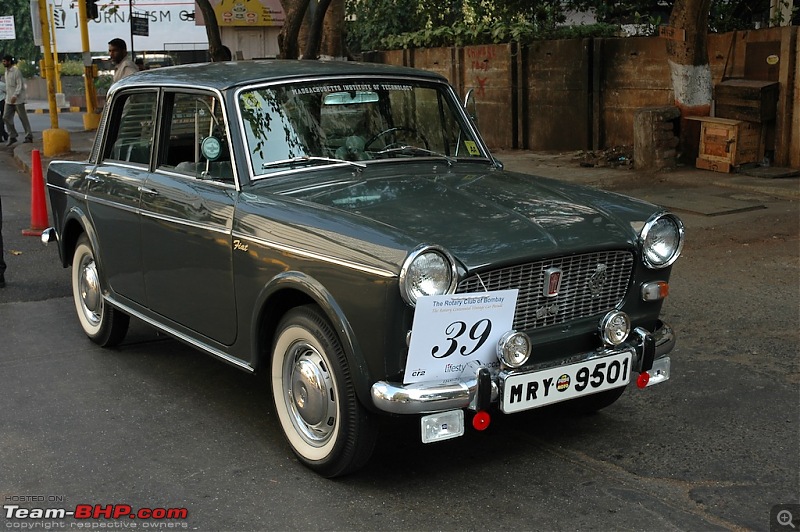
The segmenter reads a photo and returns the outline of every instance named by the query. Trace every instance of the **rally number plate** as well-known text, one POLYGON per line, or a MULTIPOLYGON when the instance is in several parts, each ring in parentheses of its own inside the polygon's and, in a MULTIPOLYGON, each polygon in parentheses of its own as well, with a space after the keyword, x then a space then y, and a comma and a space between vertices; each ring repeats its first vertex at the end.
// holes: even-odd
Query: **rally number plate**
POLYGON ((583 396, 627 385, 630 380, 632 353, 624 353, 536 372, 508 375, 503 382, 503 393, 500 408, 505 413, 513 413, 583 396))

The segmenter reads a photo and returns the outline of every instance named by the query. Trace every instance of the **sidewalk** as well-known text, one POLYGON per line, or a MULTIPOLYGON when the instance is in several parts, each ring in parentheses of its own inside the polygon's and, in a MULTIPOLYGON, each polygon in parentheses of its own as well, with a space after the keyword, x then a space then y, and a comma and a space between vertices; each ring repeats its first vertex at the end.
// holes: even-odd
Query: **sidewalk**
MULTIPOLYGON (((606 164, 587 163, 587 153, 582 151, 564 152, 541 152, 521 150, 498 150, 493 153, 504 165, 507 170, 553 178, 560 180, 642 197, 641 191, 650 191, 644 199, 656 202, 651 194, 657 194, 656 199, 674 189, 718 189, 720 193, 742 191, 788 200, 800 200, 800 169, 794 169, 793 176, 776 178, 754 176, 741 173, 726 174, 684 166, 671 170, 652 172, 636 170, 627 165, 617 166, 606 164)), ((88 157, 95 137, 95 131, 81 131, 68 130, 70 135, 71 152, 51 157, 57 159, 83 160, 88 157)), ((18 163, 29 172, 31 165, 31 151, 38 148, 42 157, 42 167, 45 172, 50 159, 43 156, 41 132, 38 132, 33 143, 21 143, 14 146, 14 156, 18 163)), ((32 101, 27 104, 27 108, 34 111, 47 108, 47 101, 32 101)))

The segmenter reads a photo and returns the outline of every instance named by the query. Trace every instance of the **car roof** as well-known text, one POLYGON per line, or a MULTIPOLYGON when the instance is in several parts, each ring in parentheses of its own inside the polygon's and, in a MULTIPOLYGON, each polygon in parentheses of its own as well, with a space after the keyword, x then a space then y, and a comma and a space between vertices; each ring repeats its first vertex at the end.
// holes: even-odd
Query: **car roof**
POLYGON ((186 85, 226 90, 233 87, 271 81, 340 76, 354 77, 363 76, 409 76, 426 78, 437 81, 447 81, 438 73, 410 68, 379 64, 343 61, 289 60, 249 60, 247 61, 207 63, 198 63, 159 68, 142 72, 129 76, 118 82, 117 87, 145 84, 168 85, 186 85))

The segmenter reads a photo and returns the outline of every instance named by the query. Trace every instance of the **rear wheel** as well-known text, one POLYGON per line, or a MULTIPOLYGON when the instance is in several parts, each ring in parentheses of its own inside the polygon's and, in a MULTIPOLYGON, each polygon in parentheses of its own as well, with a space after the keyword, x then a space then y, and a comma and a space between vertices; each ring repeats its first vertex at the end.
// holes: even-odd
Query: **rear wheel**
POLYGON ((279 324, 273 346, 271 368, 271 385, 277 413, 283 431, 293 451, 304 464, 326 478, 350 473, 363 466, 372 454, 377 434, 374 423, 357 399, 344 352, 338 339, 328 321, 315 306, 303 306, 292 310, 286 314, 279 324))
POLYGON ((123 340, 127 332, 129 324, 129 316, 107 304, 103 298, 99 269, 92 246, 87 236, 83 234, 78 240, 72 262, 72 284, 73 298, 79 321, 86 335, 94 342, 105 347, 110 347, 118 344, 123 340))

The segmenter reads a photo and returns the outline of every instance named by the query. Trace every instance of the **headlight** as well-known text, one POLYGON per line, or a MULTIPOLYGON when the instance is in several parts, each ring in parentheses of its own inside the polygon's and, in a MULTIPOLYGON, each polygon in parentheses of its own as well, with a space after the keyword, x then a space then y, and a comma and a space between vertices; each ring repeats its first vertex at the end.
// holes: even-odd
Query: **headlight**
POLYGON ((640 235, 642 245, 643 259, 646 265, 651 268, 657 269, 669 266, 679 257, 683 245, 684 235, 684 227, 680 219, 670 214, 659 214, 646 223, 640 235))
POLYGON ((454 292, 456 285, 457 274, 454 260, 447 251, 441 248, 432 246, 424 246, 411 253, 405 261, 400 273, 400 289, 404 300, 414 307, 418 298, 424 296, 445 294, 454 292))

